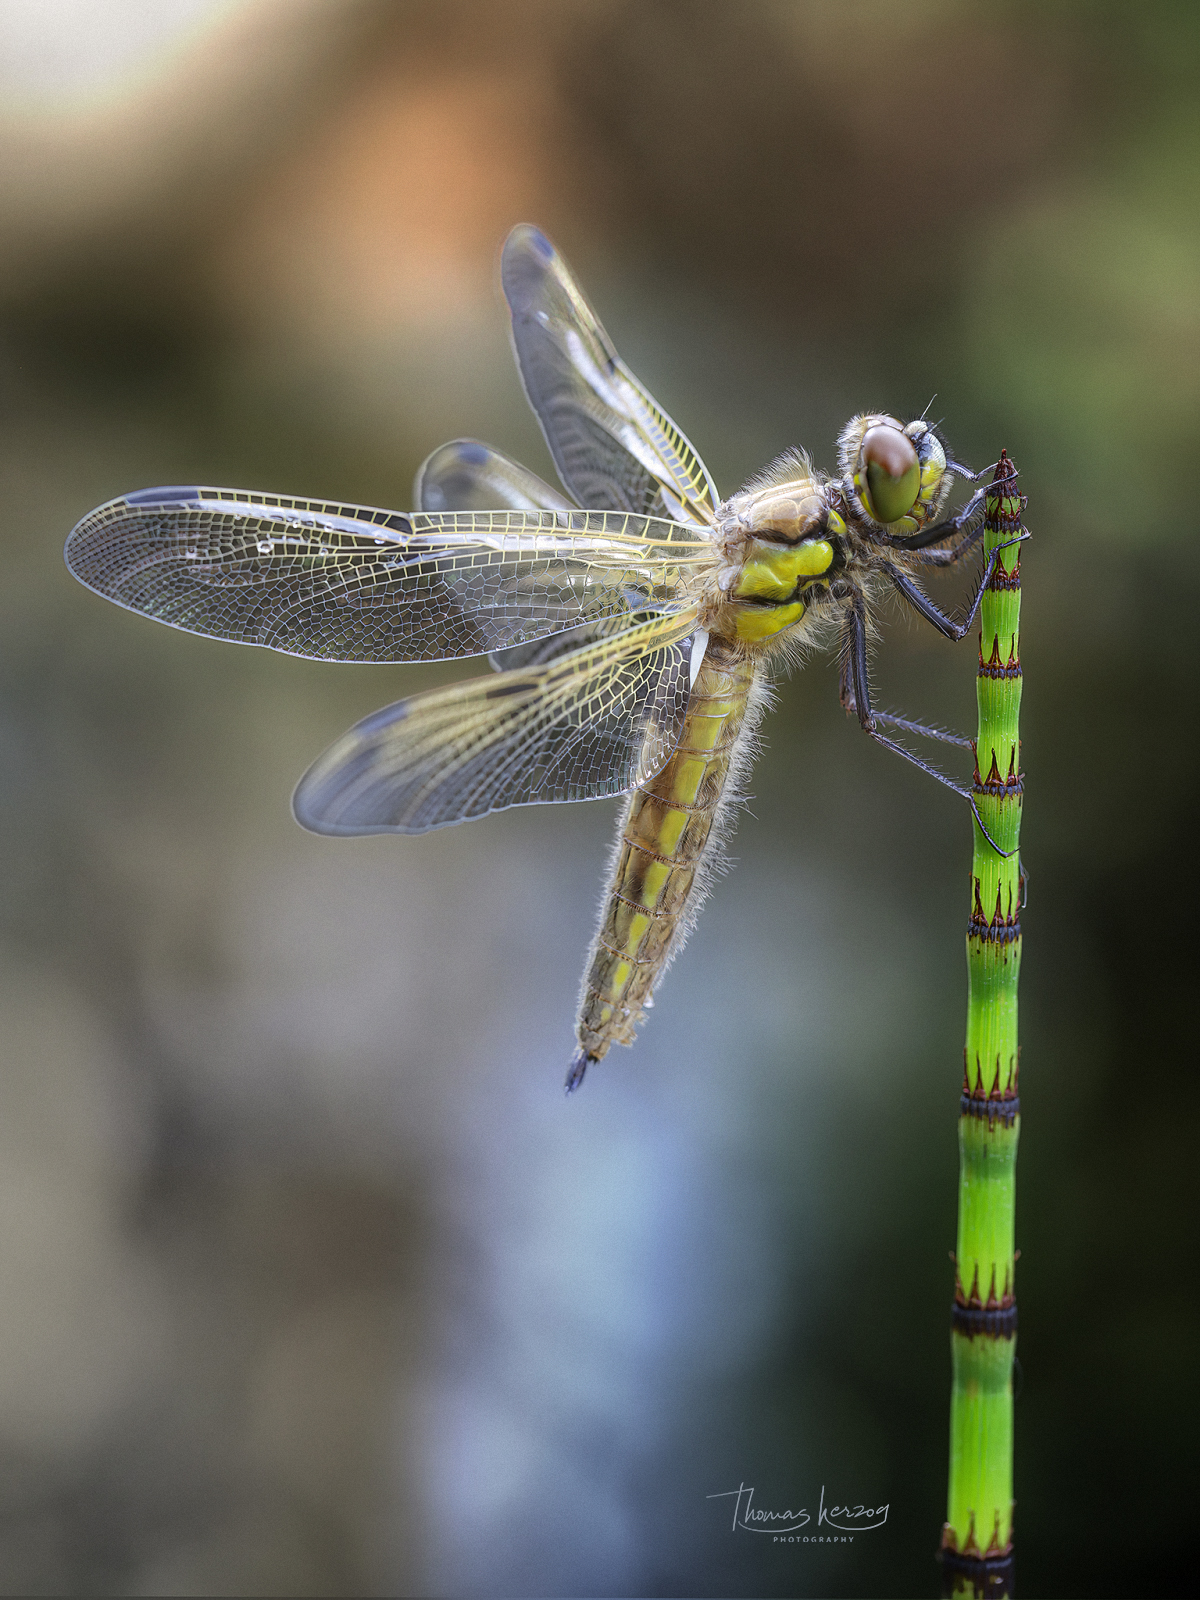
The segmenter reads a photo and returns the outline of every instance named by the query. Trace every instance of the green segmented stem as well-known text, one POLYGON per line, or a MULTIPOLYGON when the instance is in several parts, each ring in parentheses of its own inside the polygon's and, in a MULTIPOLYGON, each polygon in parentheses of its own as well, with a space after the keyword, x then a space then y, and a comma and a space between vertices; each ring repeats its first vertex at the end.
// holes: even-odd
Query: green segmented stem
POLYGON ((1019 650, 1021 545, 1006 543, 1019 537, 1024 500, 1017 492, 1015 467, 1003 452, 986 501, 984 555, 1000 550, 982 602, 977 692, 978 728, 973 794, 982 821, 998 852, 975 820, 967 947, 969 991, 959 1134, 960 1176, 955 1287, 951 1332, 952 1380, 948 1501, 942 1540, 944 1593, 998 1596, 1011 1593, 1013 1534, 1013 1366, 1016 1338, 1014 1222, 1015 1174, 1019 1132, 1017 994, 1021 949, 1020 913, 1024 885, 1018 850, 1022 805, 1019 716, 1022 682, 1019 650))

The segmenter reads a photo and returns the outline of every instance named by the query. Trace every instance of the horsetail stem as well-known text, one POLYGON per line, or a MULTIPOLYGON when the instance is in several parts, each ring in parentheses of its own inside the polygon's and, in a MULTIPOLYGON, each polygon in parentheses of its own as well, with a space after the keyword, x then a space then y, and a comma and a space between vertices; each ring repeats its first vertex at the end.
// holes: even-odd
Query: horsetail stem
POLYGON ((1011 1594, 1013 1538, 1013 1368, 1016 1334, 1014 1223, 1015 1171, 1019 1130, 1017 1001, 1024 880, 1018 848, 1023 796, 1018 722, 1022 683, 1019 648, 1021 544, 1007 542, 1019 538, 1025 500, 1016 490, 1016 470, 1003 452, 985 503, 984 552, 1000 551, 982 602, 977 686, 978 724, 973 792, 976 808, 967 941, 968 1006, 959 1130, 960 1164, 955 1290, 951 1318, 952 1380, 947 1514, 942 1536, 943 1588, 946 1595, 1002 1596, 1011 1594))

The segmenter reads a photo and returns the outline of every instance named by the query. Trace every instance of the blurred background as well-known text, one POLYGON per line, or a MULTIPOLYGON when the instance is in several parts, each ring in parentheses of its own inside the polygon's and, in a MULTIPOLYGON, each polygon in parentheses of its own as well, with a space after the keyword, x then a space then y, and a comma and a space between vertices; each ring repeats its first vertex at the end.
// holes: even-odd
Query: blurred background
MULTIPOLYGON (((508 227, 535 220, 561 244, 625 358, 698 444, 725 493, 793 442, 830 467, 837 430, 856 409, 935 410, 957 452, 979 466, 1010 450, 1029 498, 1024 614, 1027 908, 1019 1207, 1018 1583, 1027 1595, 1180 1595, 1194 1529, 1196 1124, 1190 894, 1197 773, 1195 632, 1200 304, 1200 11, 1187 4, 706 0, 3 0, 0 4, 0 608, 0 1591, 38 1593, 932 1595, 944 1495, 970 827, 962 804, 867 742, 838 710, 835 668, 819 659, 783 687, 735 854, 634 1052, 617 1051, 564 1101, 575 999, 616 806, 520 810, 421 839, 320 840, 291 822, 289 792, 310 761, 354 719, 473 668, 325 666, 184 636, 108 606, 72 582, 60 560, 65 533, 95 503, 144 485, 198 480, 404 508, 422 456, 455 434, 480 436, 552 475, 511 361, 495 263, 508 227), (743 1483, 763 1508, 887 1502, 887 1527, 844 1546, 782 1545, 732 1532, 724 1493, 743 1483)), ((877 655, 883 703, 970 729, 975 654, 894 615, 877 655)))

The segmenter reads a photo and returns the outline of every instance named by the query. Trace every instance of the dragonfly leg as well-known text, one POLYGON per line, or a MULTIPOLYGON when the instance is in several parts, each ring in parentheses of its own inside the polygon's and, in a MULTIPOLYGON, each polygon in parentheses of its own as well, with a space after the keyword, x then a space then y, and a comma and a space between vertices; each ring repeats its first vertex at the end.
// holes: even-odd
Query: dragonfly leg
MULTIPOLYGON (((870 708, 874 723, 898 728, 916 735, 951 744, 961 748, 971 749, 973 741, 968 737, 959 735, 890 713, 870 708)), ((851 652, 843 648, 840 690, 840 702, 846 711, 858 714, 858 705, 854 689, 851 682, 851 652)))
POLYGON ((844 708, 856 714, 862 728, 873 740, 901 756, 964 798, 970 799, 969 792, 932 766, 881 733, 878 726, 880 721, 900 721, 883 714, 876 715, 871 706, 867 651, 866 608, 862 597, 856 595, 847 606, 844 616, 841 662, 840 698, 844 708))
POLYGON ((874 715, 876 722, 924 737, 967 749, 972 748, 972 741, 969 737, 956 734, 886 712, 875 710, 874 715))
POLYGON ((840 701, 844 709, 857 715, 865 731, 873 734, 879 723, 963 748, 973 748, 969 738, 886 712, 876 710, 871 706, 866 650, 865 608, 856 596, 847 611, 841 652, 840 701), (866 707, 866 716, 859 710, 860 706, 866 707))
POLYGON ((1029 537, 1026 532, 1016 538, 996 547, 990 554, 981 573, 965 617, 961 622, 949 617, 920 586, 897 567, 887 562, 881 563, 882 569, 908 604, 946 637, 957 642, 964 638, 972 626, 988 584, 994 572, 1000 551, 1029 537))
MULTIPOLYGON (((960 532, 978 512, 995 485, 990 482, 977 489, 964 507, 957 513, 911 536, 893 538, 889 541, 892 547, 912 552, 921 551, 932 545, 938 544, 960 532)), ((986 468, 977 474, 956 466, 956 470, 975 482, 993 468, 986 468)))
MULTIPOLYGON (((854 596, 844 613, 840 678, 840 697, 843 707, 857 715, 863 731, 877 743, 903 758, 968 802, 976 821, 988 842, 998 854, 1007 859, 1017 852, 1003 850, 988 832, 971 792, 939 770, 879 731, 878 722, 885 722, 941 738, 948 736, 882 713, 873 713, 870 702, 865 605, 861 596, 854 596)), ((970 748, 970 740, 963 740, 963 744, 970 748)))
POLYGON ((914 559, 923 566, 942 567, 954 564, 974 548, 984 534, 984 523, 980 520, 958 543, 943 549, 930 549, 913 552, 914 559))

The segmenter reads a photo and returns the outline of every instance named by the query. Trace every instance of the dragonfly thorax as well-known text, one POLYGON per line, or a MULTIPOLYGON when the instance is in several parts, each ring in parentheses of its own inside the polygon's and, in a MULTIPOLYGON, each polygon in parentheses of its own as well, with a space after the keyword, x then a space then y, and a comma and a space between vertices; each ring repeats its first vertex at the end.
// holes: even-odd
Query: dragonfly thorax
MULTIPOLYGON (((832 559, 827 540, 845 532, 845 524, 835 505, 836 492, 799 452, 790 452, 719 507, 716 519, 717 538, 726 562, 718 584, 725 593, 766 592, 761 583, 753 581, 750 591, 744 587, 743 576, 752 570, 758 573, 773 572, 779 584, 804 574, 810 576, 826 570, 832 559), (821 545, 814 567, 812 545, 821 545)), ((787 581, 784 592, 790 592, 796 585, 787 581)), ((770 598, 783 598, 783 593, 771 593, 770 598)))
POLYGON ((830 502, 826 485, 809 471, 786 480, 748 486, 723 504, 718 513, 718 526, 721 538, 727 549, 733 544, 756 538, 793 545, 826 531, 830 502))
POLYGON ((725 502, 717 513, 717 535, 725 559, 716 581, 726 601, 718 627, 745 643, 765 642, 799 622, 807 610, 800 593, 827 574, 835 563, 838 537, 846 528, 834 505, 830 489, 813 474, 806 461, 788 458, 789 476, 754 483, 725 502))

